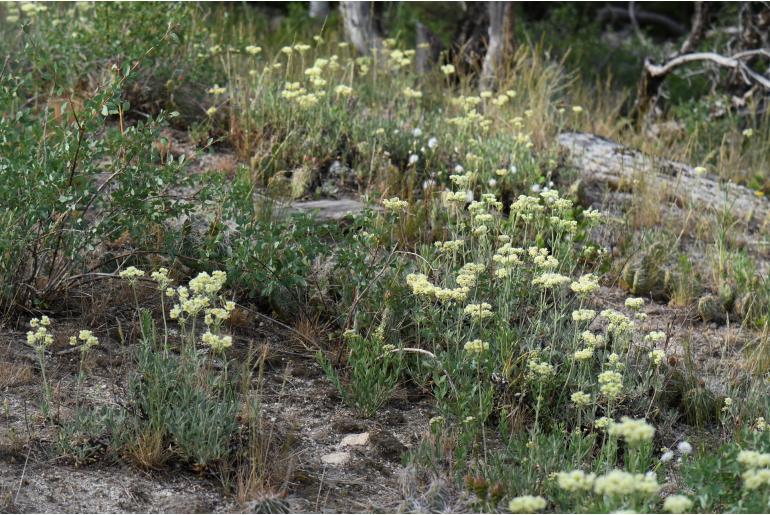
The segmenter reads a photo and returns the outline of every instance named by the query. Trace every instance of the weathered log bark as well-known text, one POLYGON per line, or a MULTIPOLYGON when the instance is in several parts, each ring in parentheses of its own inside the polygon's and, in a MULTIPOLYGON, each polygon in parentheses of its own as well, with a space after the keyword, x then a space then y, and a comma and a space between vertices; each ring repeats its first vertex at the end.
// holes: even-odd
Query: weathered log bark
POLYGON ((558 142, 568 155, 568 162, 578 170, 582 182, 585 202, 596 205, 601 204, 605 195, 617 195, 620 200, 634 189, 634 185, 642 180, 659 191, 664 192, 672 209, 686 210, 692 208, 711 210, 715 212, 729 212, 735 219, 744 222, 748 232, 765 231, 770 227, 770 201, 756 196, 752 190, 736 184, 720 182, 716 176, 709 174, 699 175, 688 165, 660 158, 656 159, 624 146, 592 134, 580 133, 564 133, 558 136, 558 142))
POLYGON ((382 44, 382 33, 379 21, 375 11, 375 6, 374 2, 368 1, 340 1, 340 10, 343 20, 344 31, 347 39, 360 53, 367 53, 371 52, 373 48, 380 48, 382 44))
POLYGON ((327 1, 314 1, 309 1, 309 16, 312 18, 326 18, 330 14, 331 6, 331 2, 327 1))

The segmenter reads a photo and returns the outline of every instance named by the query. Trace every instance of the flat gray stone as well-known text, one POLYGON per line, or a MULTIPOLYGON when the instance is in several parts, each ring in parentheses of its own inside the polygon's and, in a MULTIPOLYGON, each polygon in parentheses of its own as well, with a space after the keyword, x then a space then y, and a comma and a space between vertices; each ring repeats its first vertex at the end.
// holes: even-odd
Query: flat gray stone
POLYGON ((364 210, 365 204, 359 201, 352 199, 324 199, 321 200, 293 202, 291 205, 291 210, 297 212, 316 212, 319 219, 332 220, 339 220, 351 214, 358 214, 364 210))
POLYGON ((361 446, 366 445, 369 441, 369 435, 368 431, 363 433, 355 434, 351 434, 344 437, 340 443, 340 447, 346 447, 361 446))
POLYGON ((349 462, 351 457, 350 453, 342 451, 338 452, 335 452, 324 455, 321 458, 322 463, 329 465, 343 465, 349 462))

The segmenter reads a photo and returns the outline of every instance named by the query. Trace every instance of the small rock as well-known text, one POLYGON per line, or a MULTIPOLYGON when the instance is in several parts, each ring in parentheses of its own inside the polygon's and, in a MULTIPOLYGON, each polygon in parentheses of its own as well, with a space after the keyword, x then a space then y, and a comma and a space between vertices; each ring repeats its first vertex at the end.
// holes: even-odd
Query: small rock
POLYGON ((324 455, 321 457, 321 461, 325 464, 332 465, 344 465, 350 460, 351 456, 348 452, 341 451, 339 452, 335 452, 324 455))
POLYGON ((342 440, 340 444, 341 447, 356 446, 362 446, 367 444, 369 440, 369 432, 363 432, 365 433, 352 434, 345 436, 342 440))
POLYGON ((362 212, 366 205, 357 200, 351 199, 325 199, 312 201, 295 202, 291 204, 292 211, 299 212, 315 212, 319 220, 330 221, 338 221, 343 219, 349 215, 355 215, 362 212))

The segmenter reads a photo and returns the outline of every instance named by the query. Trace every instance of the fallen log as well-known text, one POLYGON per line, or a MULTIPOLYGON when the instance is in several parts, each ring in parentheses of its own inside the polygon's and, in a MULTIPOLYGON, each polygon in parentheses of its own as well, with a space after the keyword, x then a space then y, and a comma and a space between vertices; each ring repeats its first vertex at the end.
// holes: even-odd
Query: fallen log
POLYGON ((586 202, 595 205, 600 205, 606 195, 613 196, 620 202, 642 181, 661 192, 670 203, 669 208, 677 210, 703 209, 717 213, 729 212, 735 220, 741 220, 750 233, 766 233, 770 228, 770 200, 757 196, 753 190, 730 182, 721 181, 717 176, 707 173, 696 173, 695 169, 685 164, 661 158, 655 158, 596 135, 584 133, 564 133, 558 136, 558 143, 566 153, 568 163, 576 168, 584 188, 586 202))

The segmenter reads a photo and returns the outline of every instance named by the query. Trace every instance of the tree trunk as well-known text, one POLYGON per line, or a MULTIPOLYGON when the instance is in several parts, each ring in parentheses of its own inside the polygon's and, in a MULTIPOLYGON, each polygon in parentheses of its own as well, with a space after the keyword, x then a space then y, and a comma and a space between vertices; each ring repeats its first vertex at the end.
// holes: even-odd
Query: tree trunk
POLYGON ((489 22, 487 51, 483 63, 481 85, 481 89, 492 89, 506 57, 511 55, 514 47, 513 32, 514 25, 513 21, 513 2, 506 1, 502 2, 494 1, 488 3, 489 22))
POLYGON ((695 10, 692 21, 692 27, 688 36, 680 49, 680 54, 689 53, 695 51, 704 37, 708 26, 709 2, 699 1, 695 3, 695 10))
POLYGON ((330 14, 331 6, 329 1, 310 1, 309 12, 309 16, 312 18, 326 18, 330 14))
POLYGON ((380 48, 382 44, 382 33, 378 17, 375 11, 375 6, 374 2, 368 1, 340 1, 340 10, 343 20, 344 29, 347 40, 361 53, 370 53, 373 48, 380 48))
POLYGON ((416 24, 416 51, 415 62, 417 72, 422 74, 428 72, 438 60, 442 47, 441 43, 435 35, 424 25, 418 21, 416 24))

